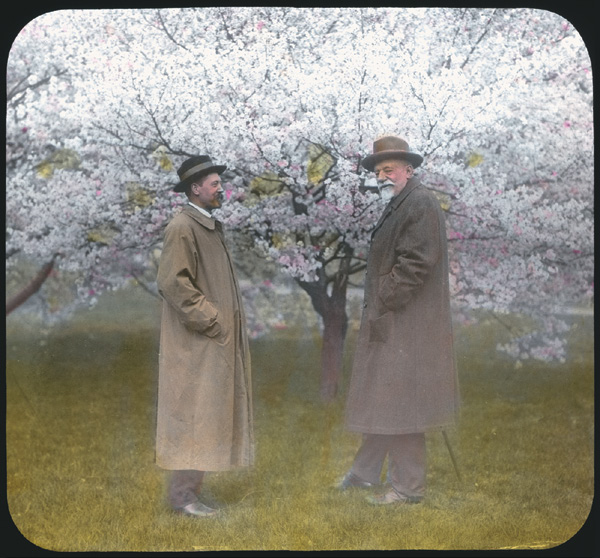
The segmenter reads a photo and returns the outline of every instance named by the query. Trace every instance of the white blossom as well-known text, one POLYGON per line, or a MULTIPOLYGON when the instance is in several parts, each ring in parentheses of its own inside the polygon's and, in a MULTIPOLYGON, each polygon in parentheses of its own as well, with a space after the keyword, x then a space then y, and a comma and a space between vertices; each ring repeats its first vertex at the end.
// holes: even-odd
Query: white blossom
POLYGON ((390 133, 404 137, 426 159, 419 173, 424 183, 439 193, 447 218, 454 303, 495 312, 519 312, 538 317, 541 329, 501 347, 516 358, 564 359, 564 345, 548 310, 575 303, 588 303, 593 295, 593 159, 592 83, 590 57, 576 30, 558 15, 541 10, 519 9, 214 7, 153 10, 71 10, 48 12, 29 23, 15 39, 7 65, 7 256, 22 254, 41 264, 56 255, 57 273, 81 273, 74 297, 84 303, 136 276, 152 283, 164 226, 185 200, 169 191, 177 179, 175 170, 188 155, 205 153, 228 166, 229 199, 218 215, 228 227, 252 234, 257 249, 295 280, 309 282, 325 272, 341 243, 365 257, 370 231, 382 209, 377 197, 360 189, 371 176, 359 166, 377 136, 390 133), (252 191, 253 180, 269 173, 280 179, 280 187, 268 192, 252 191), (317 169, 313 160, 320 148, 333 163, 317 169), (136 196, 127 198, 127 183, 139 184, 136 196))

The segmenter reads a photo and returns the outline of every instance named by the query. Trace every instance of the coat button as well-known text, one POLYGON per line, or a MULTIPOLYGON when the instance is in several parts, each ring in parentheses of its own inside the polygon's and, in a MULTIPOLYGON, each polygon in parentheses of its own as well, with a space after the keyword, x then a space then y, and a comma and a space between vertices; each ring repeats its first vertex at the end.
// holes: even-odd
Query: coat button
POLYGON ((367 302, 364 302, 363 307, 363 308, 367 308, 367 302))

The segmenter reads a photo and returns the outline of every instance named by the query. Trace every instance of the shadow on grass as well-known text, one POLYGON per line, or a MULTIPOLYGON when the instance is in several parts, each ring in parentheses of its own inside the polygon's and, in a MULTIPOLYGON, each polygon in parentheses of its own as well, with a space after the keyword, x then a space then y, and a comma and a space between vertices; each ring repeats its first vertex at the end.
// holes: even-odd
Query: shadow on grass
MULTIPOLYGON (((59 551, 297 550, 351 550, 553 548, 571 538, 587 519, 593 496, 593 342, 591 326, 583 321, 571 343, 573 356, 566 365, 542 365, 527 363, 519 369, 493 351, 501 332, 491 323, 457 331, 458 360, 464 403, 459 426, 448 433, 458 459, 462 480, 457 478, 441 434, 428 434, 428 496, 421 505, 388 509, 368 506, 361 492, 337 493, 331 486, 349 467, 360 439, 343 430, 343 394, 334 404, 323 406, 318 397, 319 341, 287 331, 252 342, 257 462, 251 470, 209 474, 206 483, 207 497, 226 506, 218 518, 200 521, 173 515, 164 504, 164 474, 153 463, 158 331, 151 322, 109 324, 87 320, 43 334, 10 326, 7 341, 7 493, 12 520, 26 539, 43 548, 59 551)), ((350 364, 354 331, 347 341, 346 371, 350 364)))

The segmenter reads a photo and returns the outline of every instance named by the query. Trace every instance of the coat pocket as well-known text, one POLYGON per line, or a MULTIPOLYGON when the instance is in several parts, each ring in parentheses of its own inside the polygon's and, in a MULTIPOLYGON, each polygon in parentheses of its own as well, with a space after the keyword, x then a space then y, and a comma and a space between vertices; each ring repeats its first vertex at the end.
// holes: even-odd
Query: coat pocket
POLYGON ((222 331, 221 323, 217 320, 202 333, 207 337, 212 339, 216 338, 221 335, 222 331))
POLYGON ((389 338, 390 328, 390 321, 391 313, 387 312, 381 316, 369 322, 369 342, 387 342, 389 338))

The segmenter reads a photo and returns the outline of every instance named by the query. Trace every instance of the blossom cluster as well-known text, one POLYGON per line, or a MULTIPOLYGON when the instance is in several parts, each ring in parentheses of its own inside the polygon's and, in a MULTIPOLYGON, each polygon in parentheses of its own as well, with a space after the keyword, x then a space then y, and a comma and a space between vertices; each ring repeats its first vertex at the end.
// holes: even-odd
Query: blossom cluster
POLYGON ((7 262, 9 270, 18 256, 42 264, 55 256, 57 274, 69 278, 76 300, 93 301, 102 292, 135 279, 152 287, 164 226, 186 200, 170 191, 177 178, 174 170, 188 156, 205 153, 226 166, 227 202, 217 215, 230 229, 243 233, 269 262, 300 283, 329 284, 341 270, 359 271, 363 267, 371 230, 383 207, 369 183, 372 177, 360 165, 378 136, 390 133, 404 137, 426 159, 419 171, 422 181, 438 195, 447 218, 454 303, 495 312, 522 312, 539 318, 540 332, 517 339, 501 349, 533 358, 564 358, 552 315, 562 306, 588 303, 593 295, 593 157, 592 80, 589 55, 576 29, 556 14, 539 10, 498 9, 312 8, 213 8, 55 11, 31 21, 15 39, 7 65, 7 262))

